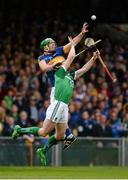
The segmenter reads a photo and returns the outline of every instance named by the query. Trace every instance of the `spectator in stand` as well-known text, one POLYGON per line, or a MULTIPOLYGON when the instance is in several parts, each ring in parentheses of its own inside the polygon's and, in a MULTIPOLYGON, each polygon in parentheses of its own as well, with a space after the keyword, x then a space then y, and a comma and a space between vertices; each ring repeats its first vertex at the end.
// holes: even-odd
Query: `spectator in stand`
POLYGON ((30 118, 31 127, 32 126, 37 126, 38 124, 39 119, 39 115, 37 105, 37 99, 33 96, 30 97, 29 105, 28 114, 30 118))
POLYGON ((20 91, 16 93, 16 97, 13 103, 18 107, 18 110, 19 112, 23 110, 28 111, 28 105, 27 98, 23 96, 22 91, 21 93, 20 91))
POLYGON ((37 90, 34 90, 31 92, 31 96, 34 96, 36 98, 37 102, 37 107, 38 109, 42 108, 45 104, 43 106, 43 101, 45 98, 46 97, 42 97, 41 93, 37 90))
POLYGON ((122 81, 123 83, 124 79, 124 76, 125 72, 122 67, 122 62, 121 61, 117 59, 114 64, 114 66, 112 70, 114 72, 115 72, 116 75, 118 80, 121 82, 122 81), (120 75, 121 75, 121 76, 120 77, 120 75))
POLYGON ((101 113, 105 115, 107 118, 109 113, 108 99, 104 99, 99 101, 98 102, 98 108, 100 109, 101 113))
POLYGON ((4 110, 6 115, 7 114, 10 112, 10 111, 7 106, 7 102, 3 99, 1 102, 1 106, 4 110))
POLYGON ((112 137, 112 130, 105 115, 101 114, 100 115, 99 122, 98 123, 94 125, 93 130, 93 135, 96 137, 112 137))
POLYGON ((7 95, 5 97, 4 95, 4 100, 5 100, 7 104, 7 108, 10 110, 14 101, 14 93, 12 88, 11 87, 8 91, 7 95))
POLYGON ((0 108, 0 137, 2 135, 3 127, 3 126, 5 119, 5 109, 1 107, 0 108))
POLYGON ((118 101, 116 105, 116 107, 118 111, 118 116, 121 120, 122 123, 123 119, 123 102, 122 101, 118 101))
POLYGON ((87 136, 92 136, 91 130, 92 132, 92 127, 89 114, 87 110, 85 110, 82 114, 81 119, 79 121, 77 126, 76 126, 78 134, 78 136, 86 137, 87 136))
POLYGON ((0 74, 0 103, 2 101, 3 97, 7 94, 8 86, 7 82, 6 81, 6 77, 4 73, 2 74, 0 74))
POLYGON ((15 125, 15 121, 12 115, 10 114, 6 115, 6 117, 4 123, 3 131, 2 135, 5 136, 11 136, 15 125))
POLYGON ((124 128, 128 131, 128 111, 124 113, 123 124, 124 128))
POLYGON ((17 121, 19 117, 18 111, 18 107, 14 104, 12 104, 12 106, 10 110, 10 112, 11 112, 13 117, 15 121, 17 121))
POLYGON ((75 102, 70 104, 69 108, 70 116, 69 124, 71 127, 72 128, 73 128, 77 126, 80 119, 81 115, 82 102, 78 99, 79 100, 75 100, 75 102))
POLYGON ((46 116, 46 111, 50 104, 49 100, 45 99, 47 100, 44 100, 43 107, 39 109, 39 114, 40 120, 44 121, 46 116))
POLYGON ((111 110, 110 115, 110 119, 109 120, 112 131, 112 133, 113 137, 117 138, 121 137, 126 136, 125 129, 123 126, 123 124, 122 124, 120 119, 118 117, 118 111, 111 110))
POLYGON ((17 76, 18 75, 17 72, 17 68, 14 64, 14 62, 11 66, 10 64, 9 70, 10 69, 7 73, 7 80, 6 78, 7 82, 9 82, 10 87, 11 86, 14 86, 15 88, 17 76))
POLYGON ((21 111, 19 115, 19 118, 16 122, 16 124, 20 125, 22 128, 25 128, 30 126, 30 120, 28 119, 28 115, 26 111, 21 111))

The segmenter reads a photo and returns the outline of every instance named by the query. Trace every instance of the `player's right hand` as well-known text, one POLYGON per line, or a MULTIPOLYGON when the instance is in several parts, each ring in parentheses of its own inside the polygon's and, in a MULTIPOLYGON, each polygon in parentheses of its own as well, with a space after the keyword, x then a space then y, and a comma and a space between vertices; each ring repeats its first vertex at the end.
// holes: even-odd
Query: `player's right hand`
POLYGON ((99 57, 100 53, 101 52, 97 49, 94 53, 93 51, 93 57, 95 60, 99 57))

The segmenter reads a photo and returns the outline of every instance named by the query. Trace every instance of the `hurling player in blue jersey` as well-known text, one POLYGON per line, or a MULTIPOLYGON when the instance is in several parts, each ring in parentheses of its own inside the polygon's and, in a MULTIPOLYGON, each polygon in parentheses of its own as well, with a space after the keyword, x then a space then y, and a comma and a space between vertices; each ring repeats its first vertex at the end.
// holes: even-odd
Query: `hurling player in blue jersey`
MULTIPOLYGON (((38 59, 39 66, 43 72, 46 72, 50 83, 52 88, 51 90, 50 101, 51 102, 55 101, 54 100, 54 85, 55 79, 54 81, 54 76, 55 70, 54 72, 55 63, 51 64, 49 63, 54 60, 57 62, 62 62, 62 60, 65 60, 67 55, 69 52, 71 47, 71 43, 70 42, 67 44, 63 46, 57 47, 56 41, 51 38, 47 38, 40 42, 40 47, 43 53, 38 59)), ((76 139, 72 133, 69 127, 67 127, 65 134, 66 138, 65 136, 64 146, 63 149, 65 149, 69 147, 75 140, 76 139)), ((73 38, 73 41, 76 46, 80 41, 81 41, 84 36, 87 31, 88 33, 88 24, 86 23, 84 23, 81 31, 77 36, 73 38)))

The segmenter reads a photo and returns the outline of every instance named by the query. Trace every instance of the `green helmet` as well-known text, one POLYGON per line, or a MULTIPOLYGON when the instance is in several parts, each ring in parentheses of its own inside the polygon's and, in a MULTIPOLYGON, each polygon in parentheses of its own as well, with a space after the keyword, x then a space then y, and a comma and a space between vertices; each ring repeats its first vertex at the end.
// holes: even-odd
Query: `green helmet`
POLYGON ((56 42, 51 38, 47 38, 45 39, 42 41, 41 41, 40 45, 40 49, 44 50, 45 45, 46 47, 49 43, 56 42))

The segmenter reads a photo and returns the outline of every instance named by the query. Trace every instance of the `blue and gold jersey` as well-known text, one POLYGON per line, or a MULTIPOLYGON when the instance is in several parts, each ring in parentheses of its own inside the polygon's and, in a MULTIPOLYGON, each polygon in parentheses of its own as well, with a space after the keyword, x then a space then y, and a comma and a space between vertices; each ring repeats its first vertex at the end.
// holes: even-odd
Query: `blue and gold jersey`
MULTIPOLYGON (((47 64, 52 60, 58 58, 60 59, 60 57, 63 61, 65 59, 64 46, 60 47, 58 47, 53 54, 43 55, 39 56, 38 61, 44 60, 47 64)), ((52 87, 54 87, 55 79, 54 80, 54 75, 55 71, 53 70, 49 71, 48 70, 47 75, 49 80, 52 87)))

